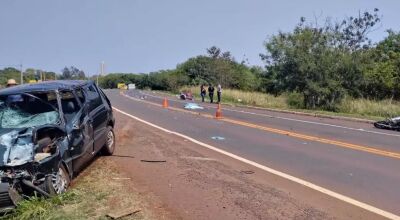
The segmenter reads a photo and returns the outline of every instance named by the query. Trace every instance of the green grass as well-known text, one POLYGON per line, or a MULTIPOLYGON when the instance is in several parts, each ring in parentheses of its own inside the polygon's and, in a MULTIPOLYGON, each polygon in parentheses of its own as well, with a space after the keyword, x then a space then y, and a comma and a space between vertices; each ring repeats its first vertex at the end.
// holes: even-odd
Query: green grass
POLYGON ((377 101, 365 99, 345 99, 339 106, 339 112, 347 113, 356 115, 365 116, 371 116, 381 118, 385 118, 392 117, 400 115, 400 103, 395 101, 389 100, 385 100, 377 101))
MULTIPOLYGON (((75 193, 76 189, 68 192, 61 195, 46 199, 42 197, 34 196, 28 199, 21 201, 18 205, 16 209, 8 213, 7 215, 0 217, 0 219, 17 219, 21 220, 40 219, 50 219, 51 217, 55 217, 54 213, 56 213, 59 208, 68 204, 76 203, 80 197, 75 193)), ((61 214, 59 217, 62 218, 61 214)))
MULTIPOLYGON (((114 167, 112 163, 103 158, 99 158, 82 172, 68 192, 52 198, 35 197, 35 196, 21 202, 15 210, 0 218, 0 220, 9 219, 11 220, 52 219, 109 219, 105 216, 113 211, 130 207, 136 207, 143 210, 140 200, 135 192, 130 192, 125 185, 123 181, 112 179, 121 175, 114 167)), ((150 219, 143 211, 134 215, 125 217, 124 219, 150 219)))
MULTIPOLYGON (((234 105, 243 105, 266 108, 281 110, 288 110, 322 115, 339 116, 351 117, 364 119, 377 120, 400 115, 400 103, 392 100, 383 100, 379 101, 364 99, 355 99, 347 98, 343 100, 341 104, 338 105, 337 111, 311 110, 298 107, 298 103, 301 102, 301 96, 294 94, 284 94, 276 97, 272 95, 258 92, 251 92, 228 89, 224 89, 222 95, 222 103, 234 105), (300 97, 296 104, 296 97, 300 97)), ((188 90, 192 91, 197 100, 200 98, 199 94, 199 88, 195 87, 185 87, 180 90, 188 90)))

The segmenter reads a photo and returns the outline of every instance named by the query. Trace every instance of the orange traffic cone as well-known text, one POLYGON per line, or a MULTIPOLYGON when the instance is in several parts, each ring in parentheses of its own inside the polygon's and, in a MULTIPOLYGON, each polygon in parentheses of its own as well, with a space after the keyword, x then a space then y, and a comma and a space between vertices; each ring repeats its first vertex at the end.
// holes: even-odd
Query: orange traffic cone
POLYGON ((222 117, 223 119, 221 106, 222 105, 218 104, 218 108, 217 109, 215 118, 218 119, 222 119, 222 117))
POLYGON ((168 102, 167 98, 164 98, 163 103, 162 107, 163 105, 163 108, 168 108, 168 102))

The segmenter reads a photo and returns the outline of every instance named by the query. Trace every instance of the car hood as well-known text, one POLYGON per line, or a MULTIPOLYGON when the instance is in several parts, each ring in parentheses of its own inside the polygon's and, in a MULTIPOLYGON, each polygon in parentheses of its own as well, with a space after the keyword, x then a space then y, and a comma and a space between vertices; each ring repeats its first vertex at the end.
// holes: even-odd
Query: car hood
POLYGON ((25 128, 23 129, 0 129, 0 166, 15 166, 22 165, 33 160, 34 145, 32 140, 32 128, 25 128))

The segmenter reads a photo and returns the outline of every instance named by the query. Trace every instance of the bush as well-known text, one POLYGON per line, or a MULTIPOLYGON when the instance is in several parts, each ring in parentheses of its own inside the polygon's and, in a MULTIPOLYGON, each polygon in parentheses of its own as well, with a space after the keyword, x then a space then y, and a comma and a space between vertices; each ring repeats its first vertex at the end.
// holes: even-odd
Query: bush
POLYGON ((287 95, 287 99, 286 101, 287 105, 291 108, 299 109, 304 108, 304 96, 302 94, 294 92, 287 95))

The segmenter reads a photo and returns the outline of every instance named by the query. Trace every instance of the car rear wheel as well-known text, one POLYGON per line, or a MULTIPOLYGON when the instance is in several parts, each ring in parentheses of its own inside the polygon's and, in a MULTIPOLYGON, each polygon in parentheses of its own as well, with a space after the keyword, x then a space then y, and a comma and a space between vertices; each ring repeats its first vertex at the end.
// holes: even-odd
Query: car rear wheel
POLYGON ((102 149, 103 154, 106 155, 112 155, 115 149, 115 135, 112 127, 110 126, 108 126, 107 129, 106 137, 106 141, 102 149))
POLYGON ((64 166, 60 164, 57 171, 46 177, 45 188, 46 186, 46 191, 51 195, 56 195, 64 193, 67 189, 70 183, 70 177, 64 166))

